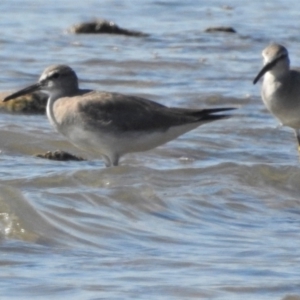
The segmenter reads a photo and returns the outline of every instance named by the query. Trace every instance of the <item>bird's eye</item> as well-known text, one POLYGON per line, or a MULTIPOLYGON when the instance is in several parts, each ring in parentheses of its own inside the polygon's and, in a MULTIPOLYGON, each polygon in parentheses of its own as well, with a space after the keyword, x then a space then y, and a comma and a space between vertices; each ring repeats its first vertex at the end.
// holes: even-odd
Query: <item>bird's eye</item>
POLYGON ((57 72, 53 73, 50 77, 51 79, 55 79, 59 77, 61 75, 57 72))

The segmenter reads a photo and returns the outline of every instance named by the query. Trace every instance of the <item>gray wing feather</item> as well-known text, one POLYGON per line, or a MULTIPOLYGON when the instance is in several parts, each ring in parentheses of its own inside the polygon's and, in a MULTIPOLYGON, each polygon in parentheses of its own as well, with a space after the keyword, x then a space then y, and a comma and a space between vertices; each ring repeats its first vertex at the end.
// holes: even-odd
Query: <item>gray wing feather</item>
POLYGON ((207 122, 226 117, 223 115, 210 115, 213 113, 230 109, 231 108, 211 109, 198 110, 175 108, 170 108, 160 104, 140 97, 123 95, 116 93, 95 92, 95 91, 84 95, 85 100, 78 103, 78 108, 80 116, 87 127, 100 127, 104 130, 125 131, 147 131, 151 130, 164 131, 170 127, 202 121, 207 122))

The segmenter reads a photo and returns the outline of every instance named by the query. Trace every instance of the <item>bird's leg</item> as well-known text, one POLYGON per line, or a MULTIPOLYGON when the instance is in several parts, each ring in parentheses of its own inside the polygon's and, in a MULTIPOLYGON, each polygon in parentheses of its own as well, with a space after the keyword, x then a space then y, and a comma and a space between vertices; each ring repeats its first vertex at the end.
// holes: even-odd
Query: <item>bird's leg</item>
POLYGON ((102 155, 102 156, 104 160, 106 167, 118 166, 119 159, 119 155, 115 154, 110 155, 112 156, 102 155))
POLYGON ((102 155, 102 156, 104 160, 105 166, 107 167, 111 167, 112 165, 111 161, 108 156, 104 155, 102 155))
POLYGON ((118 154, 115 154, 110 158, 112 162, 113 167, 114 166, 118 166, 119 160, 119 155, 118 154))

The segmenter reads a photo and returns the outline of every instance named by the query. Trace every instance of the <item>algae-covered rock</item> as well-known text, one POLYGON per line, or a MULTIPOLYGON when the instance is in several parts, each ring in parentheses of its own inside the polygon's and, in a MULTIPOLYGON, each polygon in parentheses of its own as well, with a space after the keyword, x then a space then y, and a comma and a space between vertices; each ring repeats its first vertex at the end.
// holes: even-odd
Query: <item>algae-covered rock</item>
POLYGON ((0 111, 2 111, 20 113, 42 114, 45 113, 47 101, 47 95, 40 93, 33 93, 22 96, 19 97, 10 101, 4 102, 3 101, 4 98, 10 94, 10 92, 0 92, 0 111))
POLYGON ((147 36, 147 34, 137 31, 130 30, 119 27, 118 25, 113 22, 106 20, 100 19, 94 21, 76 24, 72 26, 68 29, 68 32, 76 34, 117 34, 122 35, 139 37, 143 36, 147 36))
POLYGON ((230 27, 221 26, 219 27, 210 27, 206 29, 205 28, 205 32, 219 32, 232 33, 236 33, 236 30, 234 28, 230 27))
POLYGON ((86 160, 81 157, 77 156, 61 150, 57 150, 55 151, 48 151, 45 153, 41 154, 37 154, 34 156, 41 158, 52 160, 61 161, 82 161, 86 160))

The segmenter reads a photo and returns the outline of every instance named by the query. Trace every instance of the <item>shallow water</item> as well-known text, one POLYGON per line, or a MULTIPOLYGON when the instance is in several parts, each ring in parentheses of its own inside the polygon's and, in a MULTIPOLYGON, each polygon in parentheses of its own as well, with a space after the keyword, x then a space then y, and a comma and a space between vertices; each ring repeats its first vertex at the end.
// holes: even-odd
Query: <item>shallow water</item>
POLYGON ((76 70, 82 87, 119 92, 143 96, 167 105, 196 107, 238 106, 233 118, 202 126, 163 146, 148 152, 128 155, 123 158, 119 167, 106 169, 100 159, 80 162, 57 162, 34 158, 35 153, 59 149, 85 156, 51 128, 45 116, 0 114, 0 162, 1 166, 0 199, 0 294, 2 299, 260 299, 298 300, 300 293, 299 248, 300 244, 300 171, 295 139, 290 128, 277 128, 277 122, 263 107, 259 94, 259 85, 253 86, 252 81, 261 66, 261 51, 271 41, 282 43, 289 49, 292 65, 300 66, 299 33, 299 1, 251 1, 246 5, 239 1, 200 1, 133 1, 84 1, 77 3, 65 0, 56 3, 40 1, 20 1, 0 2, 1 22, 0 82, 2 90, 16 89, 34 82, 45 67, 55 63, 69 64, 76 70), (126 28, 150 33, 149 37, 138 38, 103 35, 68 35, 66 29, 75 23, 97 17, 107 18, 126 28), (205 29, 212 26, 233 26, 238 34, 204 33, 205 29))

